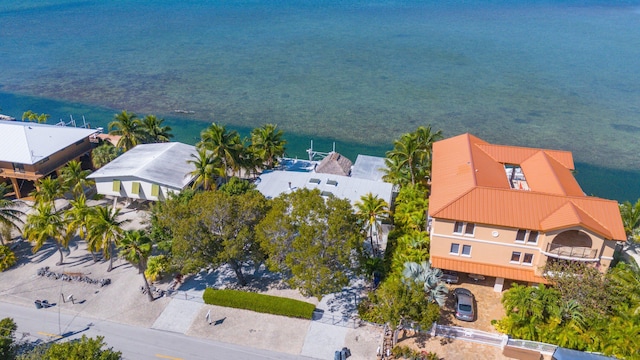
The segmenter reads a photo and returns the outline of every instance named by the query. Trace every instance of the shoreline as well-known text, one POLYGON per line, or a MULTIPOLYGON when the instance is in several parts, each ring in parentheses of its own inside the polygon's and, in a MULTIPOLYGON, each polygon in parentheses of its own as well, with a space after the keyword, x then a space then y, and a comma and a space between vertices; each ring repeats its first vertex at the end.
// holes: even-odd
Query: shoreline
MULTIPOLYGON (((3 114, 14 117, 20 121, 22 112, 31 109, 52 115, 48 123, 55 124, 61 118, 66 121, 71 114, 77 120, 85 116, 92 128, 103 127, 106 131, 108 123, 112 120, 114 114, 120 111, 99 106, 48 99, 9 93, 0 90, 0 104, 3 114)), ((575 160, 577 153, 573 152, 576 169, 575 176, 586 195, 592 195, 621 202, 628 200, 632 203, 640 199, 640 169, 627 170, 608 167, 575 160)), ((204 129, 209 125, 210 121, 198 119, 196 114, 187 114, 188 118, 179 117, 175 114, 155 114, 160 117, 166 115, 165 124, 171 126, 175 136, 172 140, 194 145, 199 139, 200 131, 204 129)), ((284 138, 288 141, 286 157, 307 159, 306 151, 313 139, 315 149, 319 151, 330 151, 333 145, 333 140, 305 134, 292 133, 284 129, 284 138)), ((392 141, 388 144, 379 144, 348 142, 340 140, 335 140, 337 151, 354 162, 358 154, 374 156, 384 156, 385 152, 392 149, 392 141)), ((250 134, 251 128, 241 127, 219 121, 230 129, 238 131, 242 137, 250 134)), ((506 142, 502 139, 495 142, 505 145, 520 145, 506 142)), ((445 137, 457 135, 445 133, 445 137)), ((472 134, 474 129, 468 129, 472 134)), ((566 148, 558 150, 571 150, 566 148)))

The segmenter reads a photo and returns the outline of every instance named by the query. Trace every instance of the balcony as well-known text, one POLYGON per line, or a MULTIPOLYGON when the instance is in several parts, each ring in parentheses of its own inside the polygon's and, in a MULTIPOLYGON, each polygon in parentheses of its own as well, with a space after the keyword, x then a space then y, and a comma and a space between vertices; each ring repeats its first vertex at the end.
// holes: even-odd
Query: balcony
POLYGON ((563 244, 549 243, 546 248, 545 255, 553 257, 568 259, 584 260, 585 261, 593 260, 597 260, 597 249, 593 249, 589 247, 569 246, 563 244))

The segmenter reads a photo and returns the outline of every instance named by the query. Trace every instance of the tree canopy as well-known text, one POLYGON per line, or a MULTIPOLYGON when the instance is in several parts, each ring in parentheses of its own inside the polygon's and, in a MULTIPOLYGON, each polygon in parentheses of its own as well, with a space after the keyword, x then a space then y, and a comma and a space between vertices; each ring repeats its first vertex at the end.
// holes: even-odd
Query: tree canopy
POLYGON ((326 294, 340 290, 349 283, 349 278, 358 268, 362 250, 360 230, 349 201, 330 196, 326 198, 322 197, 319 190, 300 189, 293 192, 284 194, 273 200, 272 206, 264 221, 259 225, 258 234, 260 241, 268 256, 267 263, 270 269, 284 273, 292 287, 297 288, 304 294, 319 297, 326 294))
POLYGON ((245 285, 246 281, 242 268, 249 263, 261 263, 264 259, 264 255, 256 239, 255 228, 263 218, 268 208, 268 202, 260 193, 254 190, 238 194, 230 194, 220 190, 197 193, 192 198, 181 202, 180 199, 171 199, 172 206, 165 206, 156 213, 156 226, 163 227, 170 233, 172 238, 171 253, 172 263, 183 272, 191 272, 206 268, 216 268, 227 263, 234 271, 240 285, 245 285))

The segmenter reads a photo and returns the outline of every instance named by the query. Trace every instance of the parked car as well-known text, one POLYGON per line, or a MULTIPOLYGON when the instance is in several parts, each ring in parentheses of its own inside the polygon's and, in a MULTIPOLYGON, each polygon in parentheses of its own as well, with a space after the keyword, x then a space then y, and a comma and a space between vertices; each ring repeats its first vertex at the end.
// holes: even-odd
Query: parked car
POLYGON ((459 280, 458 273, 454 271, 444 270, 442 275, 441 280, 447 283, 448 284, 454 284, 458 283, 459 280))
POLYGON ((474 321, 475 317, 474 304, 474 295, 468 289, 462 288, 456 288, 453 293, 455 298, 455 317, 460 320, 465 321, 474 321))

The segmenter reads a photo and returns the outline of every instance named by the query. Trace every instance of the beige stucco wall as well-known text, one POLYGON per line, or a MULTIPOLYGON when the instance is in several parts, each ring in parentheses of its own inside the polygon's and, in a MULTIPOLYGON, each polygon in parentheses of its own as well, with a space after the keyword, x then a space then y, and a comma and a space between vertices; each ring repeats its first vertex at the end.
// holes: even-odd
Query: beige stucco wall
POLYGON ((546 233, 539 233, 536 245, 516 241, 517 229, 494 226, 483 224, 476 224, 473 236, 462 234, 454 234, 454 221, 439 219, 433 219, 431 231, 431 239, 430 252, 432 256, 439 256, 463 261, 466 260, 474 262, 523 269, 533 269, 537 275, 541 275, 548 257, 543 253, 547 248, 547 244, 553 241, 555 236, 567 230, 580 230, 587 234, 592 240, 592 248, 597 249, 597 256, 601 258, 599 269, 604 272, 609 267, 615 248, 615 242, 605 240, 594 233, 582 228, 569 228, 546 233), (460 255, 454 255, 450 253, 452 243, 460 244, 460 255), (531 265, 523 264, 524 254, 533 254, 533 261, 531 265), (470 256, 461 255, 463 245, 471 245, 471 252, 470 256), (521 253, 519 263, 512 262, 511 259, 513 251, 521 253))
MULTIPOLYGON (((538 246, 515 242, 517 229, 476 224, 473 236, 461 234, 453 234, 455 221, 440 220, 434 219, 431 231, 431 244, 430 253, 434 256, 451 257, 456 259, 502 266, 524 269, 534 269, 538 266, 544 266, 547 258, 539 252, 538 246), (450 254, 451 243, 459 243, 462 252, 462 245, 470 245, 472 249, 469 257, 462 255, 457 256, 450 254), (532 265, 510 262, 513 251, 521 252, 521 260, 525 253, 533 254, 533 261, 532 265)), ((542 242, 542 233, 538 238, 538 245, 542 242)))

